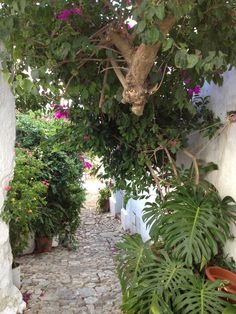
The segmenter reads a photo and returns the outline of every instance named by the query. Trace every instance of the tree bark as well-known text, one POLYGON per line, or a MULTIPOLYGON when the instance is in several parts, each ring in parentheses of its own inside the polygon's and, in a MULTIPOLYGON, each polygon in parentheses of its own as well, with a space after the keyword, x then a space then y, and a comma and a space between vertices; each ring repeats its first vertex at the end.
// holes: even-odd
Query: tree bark
MULTIPOLYGON (((124 89, 122 102, 126 104, 132 104, 132 112, 140 117, 143 113, 144 108, 149 96, 149 93, 147 87, 147 78, 152 68, 157 56, 157 54, 161 46, 160 42, 154 45, 146 45, 142 43, 138 47, 134 48, 127 35, 123 32, 119 32, 112 29, 109 34, 109 39, 113 44, 120 52, 125 59, 128 65, 129 69, 124 82, 123 78, 121 82, 124 89)), ((160 22, 158 26, 160 30, 164 36, 168 33, 175 23, 176 20, 174 16, 167 16, 164 20, 160 22)), ((119 81, 121 76, 119 75, 119 81)))

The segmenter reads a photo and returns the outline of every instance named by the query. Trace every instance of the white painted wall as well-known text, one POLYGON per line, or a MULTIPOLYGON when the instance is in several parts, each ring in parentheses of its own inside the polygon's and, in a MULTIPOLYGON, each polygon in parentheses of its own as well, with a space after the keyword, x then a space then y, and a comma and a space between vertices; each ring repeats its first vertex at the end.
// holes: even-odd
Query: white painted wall
MULTIPOLYGON (((4 80, 0 68, 0 213, 3 209, 3 206, 6 195, 5 187, 9 182, 13 175, 14 157, 15 129, 15 101, 8 85, 4 80)), ((19 290, 12 284, 12 256, 9 241, 9 230, 7 225, 0 220, 0 314, 9 314, 22 313, 25 306, 24 302, 22 300, 22 296, 19 290)), ((0 49, 2 49, 1 44, 0 49)))
POLYGON ((143 209, 145 208, 145 204, 148 202, 154 202, 156 197, 156 194, 154 189, 150 188, 150 192, 145 195, 147 197, 144 199, 139 199, 135 200, 131 198, 132 199, 129 199, 125 207, 121 209, 121 222, 123 229, 128 231, 132 233, 132 234, 137 233, 139 233, 142 237, 143 241, 146 241, 150 239, 149 232, 149 228, 147 228, 142 218, 143 214, 143 209))
MULTIPOLYGON (((212 172, 207 178, 216 186, 220 193, 221 197, 228 195, 232 196, 236 201, 236 122, 227 124, 226 126, 218 136, 209 142, 202 139, 197 135, 190 137, 189 144, 189 150, 199 158, 209 162, 213 162, 217 164, 219 168, 219 170, 212 172)), ((219 87, 213 84, 205 84, 203 90, 203 95, 209 95, 211 103, 210 105, 215 114, 220 117, 223 123, 227 123, 227 112, 232 111, 236 111, 236 69, 234 69, 224 74, 224 83, 222 87, 219 87)), ((231 256, 236 260, 236 240, 232 241, 228 241, 225 248, 225 252, 231 256)), ((187 164, 190 162, 185 156, 179 156, 179 162, 187 164)), ((232 226, 233 232, 236 238, 236 227, 232 226)))
POLYGON ((110 212, 111 212, 113 216, 117 216, 116 215, 121 213, 121 208, 122 210, 124 201, 124 196, 125 192, 121 190, 118 190, 111 193, 111 197, 109 198, 110 212))

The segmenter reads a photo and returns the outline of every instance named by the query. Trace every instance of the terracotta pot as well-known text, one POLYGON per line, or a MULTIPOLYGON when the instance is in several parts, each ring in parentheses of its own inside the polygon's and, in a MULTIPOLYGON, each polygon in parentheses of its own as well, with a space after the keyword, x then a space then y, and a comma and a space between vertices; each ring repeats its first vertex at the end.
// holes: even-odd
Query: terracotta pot
POLYGON ((36 243, 36 252, 38 253, 42 253, 51 252, 52 248, 52 239, 45 237, 40 237, 35 239, 36 243))
POLYGON ((103 206, 103 212, 109 212, 110 208, 110 205, 109 200, 110 199, 106 200, 105 204, 103 206))
POLYGON ((224 288, 225 291, 236 295, 236 274, 230 271, 220 267, 208 267, 206 270, 206 275, 209 280, 213 282, 216 280, 222 280, 229 281, 229 284, 226 284, 224 288))

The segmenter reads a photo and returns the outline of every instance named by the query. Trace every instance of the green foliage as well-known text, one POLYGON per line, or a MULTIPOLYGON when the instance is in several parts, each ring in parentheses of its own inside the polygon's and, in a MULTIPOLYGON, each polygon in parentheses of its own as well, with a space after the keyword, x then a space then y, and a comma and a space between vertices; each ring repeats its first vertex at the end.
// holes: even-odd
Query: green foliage
MULTIPOLYGON (((147 314, 151 313, 180 314, 194 313, 198 314, 211 314, 216 313, 221 314, 227 303, 223 298, 229 297, 226 293, 216 289, 225 285, 221 282, 217 281, 214 283, 204 280, 194 273, 192 268, 187 267, 184 261, 176 259, 170 254, 163 250, 157 250, 155 255, 153 249, 157 247, 150 246, 150 242, 144 243, 138 234, 133 236, 125 236, 122 242, 118 244, 120 251, 118 257, 118 266, 117 268, 122 287, 123 297, 122 309, 125 313, 132 314, 138 313, 147 314)), ((236 296, 230 296, 234 299, 236 296)))
POLYGON ((191 281, 183 286, 183 292, 175 298, 174 303, 174 308, 176 313, 191 314, 189 313, 204 314, 210 314, 216 313, 221 314, 222 312, 229 303, 222 298, 231 297, 236 300, 235 295, 231 296, 224 292, 219 290, 220 284, 223 288, 224 285, 218 281, 212 282, 202 280, 198 278, 192 277, 191 281))
POLYGON ((107 205, 109 201, 109 197, 111 197, 111 192, 109 187, 107 186, 99 190, 99 194, 97 202, 98 210, 100 213, 105 212, 108 210, 107 205))
POLYGON ((65 151, 52 152, 52 147, 49 145, 43 152, 42 160, 45 162, 45 169, 43 173, 44 178, 49 182, 49 186, 47 196, 47 205, 54 214, 54 224, 56 227, 56 233, 60 235, 64 244, 69 244, 70 240, 73 240, 73 236, 78 228, 80 222, 79 215, 80 209, 85 199, 85 193, 82 187, 82 182, 83 166, 79 157, 74 154, 69 156, 65 151))
POLYGON ((71 148, 66 144, 67 128, 67 121, 56 119, 51 119, 51 112, 46 115, 41 112, 18 113, 17 118, 17 142, 21 147, 29 146, 34 150, 34 154, 40 158, 43 164, 40 175, 42 181, 47 187, 46 202, 34 224, 34 230, 37 236, 46 236, 51 237, 56 234, 60 234, 61 242, 68 246, 74 245, 74 236, 80 222, 79 213, 85 198, 85 193, 82 184, 82 178, 84 167, 75 148, 71 148))
POLYGON ((24 149, 16 148, 16 163, 13 180, 10 184, 11 188, 8 193, 7 200, 5 204, 5 209, 1 216, 5 221, 9 222, 10 228, 10 239, 12 250, 14 257, 23 251, 27 244, 28 238, 30 233, 34 233, 34 223, 40 216, 42 211, 46 204, 47 187, 41 183, 41 172, 44 166, 42 160, 37 159, 34 154, 24 149))
POLYGON ((222 83, 222 74, 229 66, 236 64, 236 54, 235 31, 232 26, 235 22, 235 1, 229 1, 223 6, 221 0, 183 1, 179 3, 172 1, 160 1, 144 0, 140 5, 134 0, 130 6, 126 1, 112 1, 109 6, 102 1, 83 0, 80 4, 83 15, 70 15, 66 21, 57 19, 61 12, 77 8, 75 2, 70 0, 27 2, 4 0, 0 12, 0 38, 5 42, 6 50, 2 53, 4 73, 11 83, 17 98, 18 109, 44 107, 49 103, 57 102, 61 96, 72 100, 71 113, 71 130, 67 130, 70 136, 67 145, 80 150, 92 149, 101 157, 109 177, 116 176, 119 187, 131 189, 131 186, 125 186, 126 178, 133 182, 133 194, 146 190, 152 181, 147 165, 149 161, 153 167, 162 169, 167 160, 162 148, 167 148, 173 156, 186 145, 188 135, 196 129, 205 130, 204 135, 211 136, 220 124, 211 115, 208 109, 204 110, 192 101, 188 91, 198 85, 202 86, 205 80, 222 83), (109 70, 104 88, 104 100, 100 109, 98 106, 103 85, 104 71, 111 57, 119 62, 124 77, 129 66, 116 43, 107 42, 110 29, 115 29, 125 43, 132 47, 132 56, 142 43, 161 46, 145 83, 146 87, 158 86, 158 92, 150 95, 142 118, 131 115, 129 105, 122 104, 122 88, 114 72, 109 70), (166 36, 161 26, 172 15, 176 22, 166 36), (132 17, 137 21, 137 25, 129 31, 125 22, 132 17), (104 40, 105 45, 100 46, 96 43, 104 40), (89 136, 89 140, 83 139, 89 136))
POLYGON ((155 204, 149 208, 147 208, 143 218, 151 228, 151 234, 162 238, 168 251, 172 251, 172 255, 181 260, 185 261, 186 265, 200 265, 209 261, 218 253, 219 247, 223 247, 226 241, 231 236, 230 227, 230 222, 236 222, 236 208, 234 200, 229 197, 225 197, 222 201, 215 187, 205 182, 196 186, 192 182, 183 186, 178 186, 171 192, 166 195, 164 202, 159 205, 155 206, 155 204))

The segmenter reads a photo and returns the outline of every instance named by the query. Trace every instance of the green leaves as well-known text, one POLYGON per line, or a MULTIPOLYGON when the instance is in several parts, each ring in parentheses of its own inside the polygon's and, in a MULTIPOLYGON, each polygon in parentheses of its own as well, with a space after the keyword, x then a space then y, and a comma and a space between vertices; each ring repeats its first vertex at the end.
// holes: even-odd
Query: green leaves
POLYGON ((146 25, 146 22, 144 20, 140 20, 142 21, 138 22, 136 30, 137 34, 138 34, 142 33, 145 29, 146 25))
POLYGON ((146 30, 143 35, 142 38, 143 38, 143 42, 144 42, 149 45, 152 45, 158 42, 160 37, 160 33, 158 29, 156 28, 151 28, 147 30, 146 30))
MULTIPOLYGON (((197 314, 221 314, 225 307, 227 306, 228 302, 223 299, 229 297, 229 295, 223 291, 217 290, 221 284, 223 286, 219 281, 214 282, 214 283, 202 280, 199 278, 192 277, 190 282, 186 282, 182 287, 183 292, 174 299, 174 305, 175 313, 188 314, 196 313, 197 314)), ((236 299, 234 295, 233 298, 236 299)))
POLYGON ((170 252, 169 256, 166 251, 157 247, 155 241, 151 248, 150 243, 143 243, 139 235, 135 235, 131 237, 127 235, 119 245, 120 251, 118 257, 118 273, 122 284, 123 300, 121 307, 124 313, 133 314, 139 313, 146 314, 165 314, 222 314, 222 312, 227 305, 225 298, 231 298, 236 301, 236 297, 228 294, 222 290, 224 285, 220 280, 213 283, 202 278, 186 266, 184 262, 174 258, 170 252), (155 252, 156 256, 152 253, 155 252))
POLYGON ((230 236, 230 221, 236 221, 236 209, 232 200, 226 199, 221 200, 217 192, 212 187, 200 186, 195 186, 186 184, 185 186, 178 186, 176 190, 168 194, 160 208, 162 211, 157 208, 156 214, 151 207, 150 213, 145 213, 144 218, 156 230, 158 230, 158 234, 164 241, 166 250, 171 250, 174 257, 185 261, 186 265, 190 266, 193 264, 201 265, 203 257, 206 262, 218 253, 218 245, 224 246, 225 242, 230 236), (159 214, 159 218, 155 221, 154 217, 159 214), (166 215, 167 211, 170 214, 166 215))
POLYGON ((187 50, 185 49, 179 49, 175 55, 175 64, 177 68, 193 68, 197 64, 199 60, 199 56, 196 54, 188 54, 187 50))
POLYGON ((154 6, 153 10, 154 10, 156 16, 159 20, 163 20, 163 19, 165 16, 165 6, 164 2, 163 2, 159 4, 155 6, 154 6))

